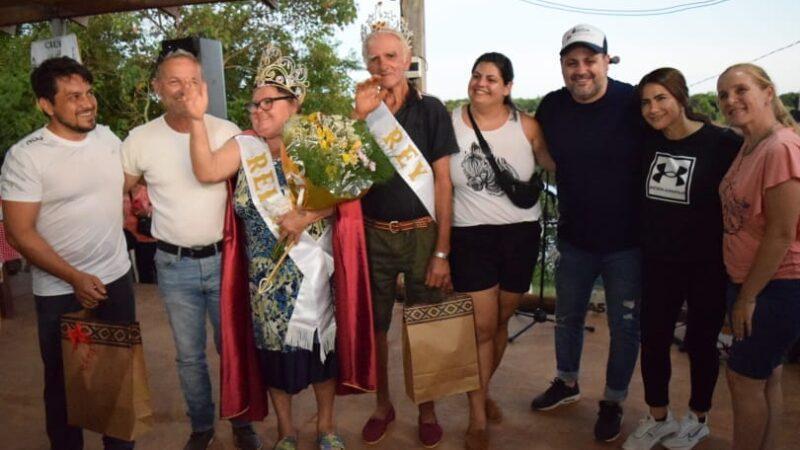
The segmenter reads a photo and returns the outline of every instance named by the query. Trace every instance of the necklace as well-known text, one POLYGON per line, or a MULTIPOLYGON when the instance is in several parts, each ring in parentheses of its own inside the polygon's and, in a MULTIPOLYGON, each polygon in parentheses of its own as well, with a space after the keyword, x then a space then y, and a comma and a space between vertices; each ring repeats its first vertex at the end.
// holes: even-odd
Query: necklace
POLYGON ((772 135, 778 128, 779 124, 773 124, 766 133, 756 140, 751 144, 747 144, 742 151, 742 156, 747 156, 753 152, 761 143, 772 135))

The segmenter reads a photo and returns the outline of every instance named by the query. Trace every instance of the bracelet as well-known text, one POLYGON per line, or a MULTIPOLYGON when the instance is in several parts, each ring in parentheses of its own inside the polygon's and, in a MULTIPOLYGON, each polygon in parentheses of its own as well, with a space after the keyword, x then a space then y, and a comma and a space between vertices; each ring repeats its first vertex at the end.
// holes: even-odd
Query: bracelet
POLYGON ((433 253, 433 255, 434 257, 446 260, 448 259, 448 253, 439 251, 437 251, 433 253))

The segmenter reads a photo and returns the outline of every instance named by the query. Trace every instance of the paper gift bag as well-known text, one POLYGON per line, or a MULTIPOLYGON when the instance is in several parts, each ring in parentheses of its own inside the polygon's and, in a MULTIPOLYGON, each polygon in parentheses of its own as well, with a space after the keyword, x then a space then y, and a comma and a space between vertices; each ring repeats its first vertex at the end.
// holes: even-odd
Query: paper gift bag
POLYGON ((114 323, 88 317, 87 311, 62 315, 60 324, 68 419, 69 424, 124 440, 133 440, 152 426, 152 412, 140 331, 138 322, 126 324, 114 323))
POLYGON ((404 309, 403 341, 405 382, 407 395, 417 404, 438 399, 445 396, 476 390, 480 387, 478 359, 472 300, 469 295, 459 295, 437 304, 411 306, 404 309))

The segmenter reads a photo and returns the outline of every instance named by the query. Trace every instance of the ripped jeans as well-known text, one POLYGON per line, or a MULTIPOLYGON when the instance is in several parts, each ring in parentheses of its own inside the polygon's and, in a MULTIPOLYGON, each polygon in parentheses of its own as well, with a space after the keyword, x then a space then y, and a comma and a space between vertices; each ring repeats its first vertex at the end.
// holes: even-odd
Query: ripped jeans
POLYGON ((641 273, 642 261, 641 250, 637 248, 602 254, 586 252, 562 240, 558 242, 559 257, 556 269, 556 289, 557 293, 555 342, 557 365, 557 377, 568 382, 578 380, 583 343, 585 318, 594 283, 598 276, 602 277, 604 287, 607 318, 610 332, 610 346, 606 369, 605 400, 620 402, 625 399, 630 381, 637 361, 640 341, 639 313, 641 293, 641 273))

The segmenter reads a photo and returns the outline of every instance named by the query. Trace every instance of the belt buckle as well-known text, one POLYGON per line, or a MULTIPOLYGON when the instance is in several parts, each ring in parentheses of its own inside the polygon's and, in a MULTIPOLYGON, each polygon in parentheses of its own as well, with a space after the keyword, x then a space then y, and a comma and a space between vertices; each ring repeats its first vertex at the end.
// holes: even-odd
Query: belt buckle
POLYGON ((395 220, 389 222, 389 231, 394 234, 399 233, 401 230, 399 226, 399 221, 395 220))
POLYGON ((197 246, 193 246, 189 248, 191 257, 195 257, 206 247, 198 245, 197 246))

